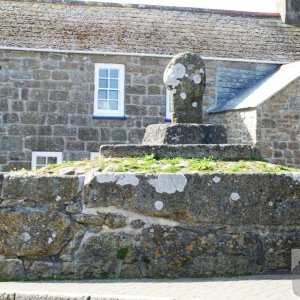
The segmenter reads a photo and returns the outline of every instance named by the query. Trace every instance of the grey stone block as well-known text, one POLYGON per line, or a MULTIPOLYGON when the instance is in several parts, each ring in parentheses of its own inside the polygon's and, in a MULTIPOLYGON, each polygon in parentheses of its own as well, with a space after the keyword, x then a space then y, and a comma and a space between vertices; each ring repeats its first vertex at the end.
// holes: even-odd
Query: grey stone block
POLYGON ((33 73, 33 79, 36 80, 45 80, 50 78, 50 71, 48 70, 34 70, 33 73))
POLYGON ((146 93, 146 87, 143 85, 130 85, 126 86, 126 93, 130 94, 145 95, 146 93))
POLYGON ((39 126, 37 127, 37 131, 39 136, 51 136, 52 134, 52 127, 49 125, 45 125, 43 126, 39 126))
POLYGON ((53 114, 48 114, 48 124, 68 124, 69 116, 68 114, 55 113, 53 114))
POLYGON ((36 132, 36 127, 32 125, 21 125, 17 124, 19 125, 12 125, 8 127, 8 135, 18 136, 19 135, 29 136, 30 135, 35 135, 37 131, 36 132))
MULTIPOLYGON (((70 141, 66 143, 66 150, 77 151, 83 151, 84 149, 84 142, 82 141, 70 141)), ((92 151, 90 150, 88 149, 88 151, 92 151)), ((99 151, 99 146, 98 149, 99 151)))
POLYGON ((22 150, 23 146, 23 141, 22 137, 8 136, 0 136, 0 151, 13 151, 22 150))
POLYGON ((65 142, 63 138, 61 137, 37 136, 39 137, 26 137, 25 140, 25 147, 33 151, 63 151, 65 146, 65 142))
POLYGON ((88 127, 80 127, 78 132, 78 136, 80 140, 87 141, 99 141, 99 133, 97 129, 88 127))
POLYGON ((13 86, 12 88, 8 83, 7 85, 3 86, 0 87, 0 98, 5 98, 10 97, 14 99, 17 99, 18 97, 18 93, 17 88, 16 90, 13 86))
POLYGON ((8 109, 8 103, 7 99, 0 99, 0 111, 7 111, 8 109))
POLYGON ((29 99, 32 100, 48 100, 48 96, 49 92, 48 90, 40 89, 31 89, 29 95, 29 99))
POLYGON ((3 123, 10 124, 14 123, 18 123, 19 121, 19 117, 17 113, 4 113, 3 116, 3 123))
MULTIPOLYGON (((0 259, 0 278, 8 280, 19 280, 24 278, 24 269, 22 261, 18 259, 0 259)), ((7 297, 3 298, 8 300, 14 298, 7 297)), ((4 297, 2 295, 0 298, 4 297)))
POLYGON ((45 124, 46 118, 46 114, 42 113, 31 112, 27 112, 22 114, 21 115, 21 122, 24 124, 36 124, 41 125, 45 124))
POLYGON ((99 152, 101 144, 102 143, 94 142, 87 142, 86 150, 90 152, 99 152))
POLYGON ((70 116, 70 124, 80 126, 90 126, 91 122, 91 115, 90 115, 75 114, 70 116))
POLYGON ((147 115, 147 108, 146 106, 136 105, 126 105, 126 112, 125 110, 126 115, 140 116, 144 116, 147 115))
POLYGON ((8 228, 7 233, 0 236, 0 254, 7 255, 15 255, 24 257, 42 257, 57 254, 72 236, 73 232, 70 227, 71 222, 67 215, 51 212, 47 212, 39 210, 21 209, 21 208, 17 211, 13 208, 1 208, 0 210, 1 222, 5 228, 8 228), (37 224, 43 223, 47 223, 47 230, 37 224), (27 225, 25 233, 23 225, 27 225))
POLYGON ((24 102, 22 101, 12 101, 12 110, 15 111, 24 111, 24 102))
POLYGON ((113 142, 114 141, 116 141, 123 142, 127 140, 127 136, 126 131, 125 129, 113 129, 111 134, 113 142))
MULTIPOLYGON (((29 112, 34 111, 38 111, 39 109, 39 101, 29 101, 27 100, 25 104, 26 108, 26 111, 29 112)), ((45 110, 41 110, 42 113, 45 110)))
POLYGON ((129 131, 129 142, 136 143, 141 143, 143 139, 145 133, 145 129, 137 128, 135 129, 133 129, 129 131))
POLYGON ((37 59, 27 58, 23 60, 23 65, 24 69, 39 69, 41 64, 40 60, 37 59))
POLYGON ((57 102, 53 101, 40 101, 39 103, 40 107, 40 111, 43 112, 54 112, 58 111, 58 106, 57 102))
POLYGON ((224 144, 227 142, 227 138, 226 131, 224 127, 220 125, 198 124, 186 123, 188 124, 180 123, 175 124, 157 124, 148 126, 143 140, 143 144, 145 145, 178 144, 224 144))
POLYGON ((54 91, 50 91, 50 95, 49 98, 50 100, 65 101, 69 100, 69 92, 67 91, 61 91, 58 90, 54 91))
POLYGON ((51 77, 54 80, 69 80, 69 74, 67 72, 63 71, 53 71, 51 77))
POLYGON ((53 129, 53 134, 56 136, 76 136, 77 134, 77 128, 75 127, 59 126, 54 126, 53 129))
POLYGON ((244 159, 255 158, 259 157, 259 151, 255 148, 248 145, 240 145, 222 144, 218 145, 208 144, 191 144, 183 145, 185 144, 177 145, 137 145, 132 144, 128 145, 120 144, 118 145, 103 145, 100 147, 100 151, 103 156, 110 157, 143 156, 149 154, 155 154, 159 157, 173 157, 196 158, 211 157, 217 159, 244 159))
POLYGON ((65 205, 77 202, 76 197, 79 190, 79 181, 77 177, 73 176, 66 176, 62 177, 56 176, 50 176, 46 177, 38 176, 29 176, 16 175, 14 176, 6 176, 3 183, 3 199, 29 199, 34 202, 38 203, 39 202, 58 203, 59 202, 65 205))
POLYGON ((57 105, 57 111, 61 113, 64 113, 75 114, 77 110, 77 107, 75 103, 65 102, 58 102, 57 105))

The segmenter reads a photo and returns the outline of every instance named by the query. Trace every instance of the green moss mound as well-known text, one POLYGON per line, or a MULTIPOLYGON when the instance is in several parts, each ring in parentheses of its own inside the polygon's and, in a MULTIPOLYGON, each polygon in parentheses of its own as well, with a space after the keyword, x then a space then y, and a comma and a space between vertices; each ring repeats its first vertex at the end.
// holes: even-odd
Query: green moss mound
POLYGON ((270 173, 293 172, 299 172, 299 169, 285 166, 271 164, 267 162, 258 160, 246 160, 230 161, 218 160, 210 158, 198 158, 188 159, 179 157, 169 158, 159 158, 154 155, 148 155, 141 157, 115 158, 98 157, 92 160, 73 161, 65 162, 61 164, 51 165, 37 170, 31 171, 22 170, 16 172, 23 173, 41 175, 53 174, 58 175, 79 175, 91 172, 125 172, 170 173, 227 173, 233 173, 237 172, 246 173, 270 173))

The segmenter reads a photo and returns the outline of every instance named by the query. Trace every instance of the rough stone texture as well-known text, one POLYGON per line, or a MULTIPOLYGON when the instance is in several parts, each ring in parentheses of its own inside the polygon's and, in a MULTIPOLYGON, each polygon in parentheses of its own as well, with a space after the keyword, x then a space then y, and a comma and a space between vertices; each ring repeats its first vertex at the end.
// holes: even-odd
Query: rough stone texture
POLYGON ((172 123, 193 123, 202 124, 202 103, 206 80, 205 67, 204 63, 200 56, 188 52, 175 55, 168 65, 164 73, 164 82, 171 95, 172 109, 172 123))
MULTIPOLYGON (((17 168, 30 168, 31 151, 63 151, 63 160, 89 158, 90 152, 98 152, 100 145, 110 143, 141 143, 147 126, 151 124, 163 123, 166 115, 166 93, 163 82, 163 74, 170 58, 109 55, 93 55, 1 50, 0 55, 0 111, 0 146, 0 170, 5 171, 17 168), (125 114, 129 116, 127 120, 101 120, 93 119, 94 63, 117 63, 125 64, 126 70, 126 81, 125 114), (64 72, 69 75, 69 79, 52 79, 52 72, 64 72), (36 69, 28 64, 28 59, 41 62, 40 68, 36 69), (23 110, 15 110, 14 103, 23 102, 23 110), (21 75, 26 79, 15 78, 21 75)), ((203 99, 203 122, 208 123, 219 123, 214 121, 210 122, 209 117, 204 111, 211 106, 219 99, 228 99, 236 95, 250 84, 260 79, 275 68, 277 64, 271 64, 213 60, 206 60, 206 89, 203 99)))
POLYGON ((0 258, 0 277, 1 279, 12 280, 18 280, 23 279, 25 275, 24 273, 24 269, 22 260, 16 259, 4 259, 0 258))
POLYGON ((3 180, 4 190, 2 195, 2 199, 29 199, 36 202, 40 202, 44 201, 61 203, 66 204, 72 203, 77 195, 79 187, 79 181, 77 177, 69 176, 60 177, 56 176, 50 176, 46 177, 42 176, 35 176, 13 175, 4 175, 4 182, 3 180))
POLYGON ((198 144, 194 145, 190 144, 168 145, 133 145, 135 144, 127 145, 102 145, 100 148, 100 152, 103 156, 108 157, 119 157, 138 156, 142 156, 148 154, 154 154, 160 157, 173 157, 180 156, 186 158, 195 158, 212 157, 216 159, 240 159, 259 158, 260 154, 258 150, 248 145, 226 144, 220 144, 216 145, 210 144, 198 144))
MULTIPOLYGON (((77 187, 81 197, 74 195, 70 202, 82 204, 82 213, 67 212, 64 205, 55 207, 56 211, 50 210, 53 201, 47 195, 47 189, 44 190, 44 201, 36 202, 31 191, 26 189, 21 198, 0 200, 0 277, 4 279, 76 278, 117 278, 165 276, 221 275, 227 273, 249 273, 256 274, 287 270, 290 266, 291 249, 300 247, 298 236, 300 228, 299 214, 300 212, 300 173, 288 174, 155 174, 121 173, 95 173, 81 177, 77 187)), ((63 177, 56 177, 62 190, 67 189, 69 182, 63 177)), ((24 175, 23 181, 24 186, 29 185, 33 178, 24 175)), ((1 189, 1 195, 7 195, 8 186, 4 184, 1 189)), ((60 191, 56 192, 55 198, 60 195, 60 191)))
POLYGON ((162 124, 149 125, 146 130, 142 144, 146 145, 177 144, 226 144, 227 140, 226 131, 224 127, 219 125, 203 124, 181 123, 173 124, 162 124))
POLYGON ((224 125, 227 131, 228 139, 228 143, 241 143, 254 145, 261 151, 261 155, 273 163, 283 164, 291 166, 300 166, 300 147, 299 132, 300 108, 299 101, 300 79, 298 78, 277 94, 273 96, 265 102, 253 109, 232 111, 223 113, 213 114, 209 117, 212 123, 224 125))
MULTIPOLYGON (((184 8, 131 5, 121 5, 81 1, 81 3, 71 1, 62 3, 62 1, 39 1, 1 1, 0 22, 0 45, 8 46, 79 50, 90 50, 138 53, 155 53, 175 55, 175 54, 191 50, 200 55, 208 57, 236 58, 275 61, 295 61, 300 60, 300 44, 299 37, 300 28, 289 26, 283 23, 278 14, 268 15, 243 12, 239 14, 230 12, 223 13, 192 8, 184 8), (55 4, 42 2, 55 2, 55 4), (77 28, 76 24, 82 24, 77 28), (35 20, 34 24, 30 20, 35 20)), ((27 60, 26 67, 38 67, 38 60, 27 60)), ((59 64, 60 56, 53 54, 54 66, 59 64)), ((27 78, 25 74, 16 72, 15 77, 27 78)), ((72 67, 72 62, 66 62, 66 67, 72 67)), ((50 66, 46 60, 42 64, 50 66)), ((151 63, 151 56, 146 62, 151 63)))
POLYGON ((0 254, 8 256, 37 257, 52 256, 60 252, 62 248, 72 237, 72 230, 70 227, 70 221, 66 216, 56 213, 51 213, 39 210, 8 208, 2 207, 0 210, 1 223, 0 224, 0 230, 1 234, 0 239, 0 254))

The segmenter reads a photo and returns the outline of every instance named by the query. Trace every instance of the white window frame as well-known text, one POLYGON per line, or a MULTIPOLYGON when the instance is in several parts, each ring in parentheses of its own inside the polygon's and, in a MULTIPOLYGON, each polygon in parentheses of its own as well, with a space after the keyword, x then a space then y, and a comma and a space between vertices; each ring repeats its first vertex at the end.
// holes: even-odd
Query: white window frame
POLYGON ((54 157, 57 159, 57 163, 61 163, 62 161, 62 152, 46 152, 42 151, 42 152, 33 151, 32 154, 31 166, 32 170, 36 170, 37 166, 37 157, 45 157, 46 159, 46 167, 48 164, 48 158, 51 157, 51 158, 54 157))
POLYGON ((119 64, 108 64, 96 63, 95 65, 94 86, 95 84, 94 97, 94 110, 93 115, 97 117, 124 117, 125 97, 125 65, 119 64), (98 107, 98 101, 99 79, 99 69, 102 69, 100 68, 107 69, 117 69, 118 71, 118 110, 100 109, 98 107))
POLYGON ((101 156, 100 152, 90 152, 90 160, 95 159, 93 158, 100 157, 101 156))
POLYGON ((166 120, 172 120, 172 115, 171 102, 172 98, 171 100, 171 95, 170 91, 167 90, 166 93, 166 120))

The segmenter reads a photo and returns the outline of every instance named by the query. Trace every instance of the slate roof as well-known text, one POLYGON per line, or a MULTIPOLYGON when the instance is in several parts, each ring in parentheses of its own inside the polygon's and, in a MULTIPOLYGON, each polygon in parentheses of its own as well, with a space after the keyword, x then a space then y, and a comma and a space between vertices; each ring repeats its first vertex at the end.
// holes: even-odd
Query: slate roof
POLYGON ((198 9, 181 9, 149 6, 143 7, 136 5, 118 5, 75 3, 63 3, 46 0, 30 1, 16 1, 0 0, 0 46, 11 47, 59 49, 66 50, 91 50, 116 52, 165 54, 172 55, 179 52, 192 51, 206 57, 213 57, 280 61, 284 62, 300 60, 300 28, 284 24, 279 16, 249 15, 242 15, 230 12, 224 13, 198 9))
POLYGON ((262 104, 268 100, 277 93, 285 88, 291 83, 298 78, 300 78, 300 61, 284 65, 280 67, 277 71, 245 91, 237 97, 232 99, 229 101, 216 106, 212 108, 207 110, 208 113, 217 113, 227 111, 237 110, 242 109, 255 108, 262 104))

